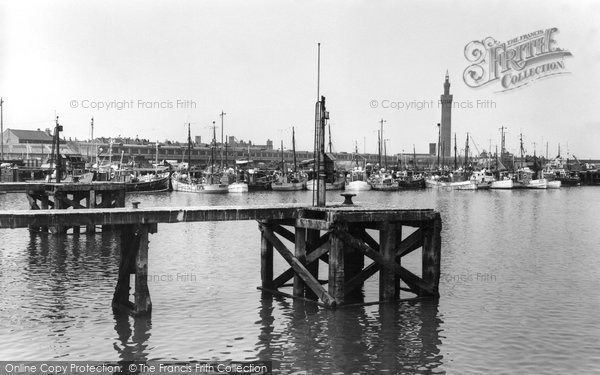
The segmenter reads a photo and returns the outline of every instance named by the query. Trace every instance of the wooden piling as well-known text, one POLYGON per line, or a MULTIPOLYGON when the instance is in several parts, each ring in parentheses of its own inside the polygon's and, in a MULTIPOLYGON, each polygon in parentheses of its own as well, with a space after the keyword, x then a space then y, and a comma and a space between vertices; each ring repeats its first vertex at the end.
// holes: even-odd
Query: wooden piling
MULTIPOLYGON (((95 208, 96 206, 96 194, 95 190, 91 189, 90 189, 87 196, 86 197, 86 208, 95 208)), ((86 227, 86 233, 95 233, 96 229, 95 225, 93 224, 87 224, 86 227)))
MULTIPOLYGON (((381 224, 380 235, 380 251, 383 263, 393 264, 396 263, 396 247, 400 244, 402 229, 402 225, 395 222, 386 221, 381 224)), ((399 280, 393 268, 382 267, 380 270, 379 287, 379 295, 380 301, 393 301, 397 299, 399 295, 399 280)))
POLYGON ((121 249, 121 257, 119 267, 118 278, 112 303, 113 309, 125 312, 137 316, 151 313, 152 306, 147 282, 148 274, 148 235, 151 231, 156 232, 156 227, 152 225, 120 225, 121 249), (135 281, 134 300, 130 302, 130 280, 133 273, 135 281))
POLYGON ((138 245, 135 260, 135 315, 146 314, 151 312, 152 306, 147 282, 148 276, 148 250, 149 238, 148 240, 149 229, 148 225, 140 225, 138 228, 138 245))
MULTIPOLYGON (((261 230, 261 279, 262 287, 266 289, 273 289, 273 246, 268 240, 265 235, 264 231, 261 230)), ((270 222, 266 221, 261 221, 259 226, 268 226, 270 222)))
POLYGON ((430 286, 430 289, 422 291, 422 295, 426 296, 439 297, 439 285, 441 262, 441 219, 438 212, 436 216, 432 221, 430 226, 425 231, 422 253, 422 278, 424 282, 430 286))
POLYGON ((340 232, 344 232, 348 228, 340 224, 338 228, 336 228, 330 238, 329 265, 329 282, 328 286, 330 295, 334 298, 337 305, 343 304, 345 299, 345 292, 344 288, 345 284, 344 261, 344 250, 345 244, 339 236, 340 232))
MULTIPOLYGON (((307 235, 306 245, 308 249, 307 251, 309 254, 316 250, 319 246, 320 230, 312 229, 307 229, 306 232, 307 232, 306 237, 307 235)), ((319 273, 319 258, 307 265, 307 269, 315 279, 318 279, 319 273)), ((318 300, 318 297, 312 290, 308 289, 305 292, 305 297, 312 300, 318 300)))
MULTIPOLYGON (((295 229, 295 256, 302 265, 306 267, 306 246, 307 242, 306 239, 307 231, 305 228, 297 227, 295 229)), ((305 285, 303 281, 297 273, 294 277, 293 291, 293 295, 297 297, 305 297, 305 285)))

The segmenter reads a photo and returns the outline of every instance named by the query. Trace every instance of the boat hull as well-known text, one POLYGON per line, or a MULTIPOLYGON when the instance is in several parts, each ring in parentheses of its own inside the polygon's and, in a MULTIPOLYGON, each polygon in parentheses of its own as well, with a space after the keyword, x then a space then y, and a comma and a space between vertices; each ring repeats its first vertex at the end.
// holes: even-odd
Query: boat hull
POLYGON ((400 190, 399 184, 397 182, 389 184, 383 183, 375 183, 371 184, 371 189, 377 191, 395 191, 400 190))
POLYGON ((173 177, 171 181, 174 192, 175 191, 197 193, 221 194, 228 193, 228 185, 222 184, 199 184, 191 183, 180 181, 173 177))
POLYGON ((306 187, 305 182, 289 182, 285 183, 277 182, 272 182, 271 187, 272 191, 294 191, 305 190, 306 187))
POLYGON ((418 178, 420 179, 410 180, 402 180, 398 181, 399 187, 401 189, 420 189, 425 188, 425 179, 423 178, 418 178))
POLYGON ((525 188, 532 189, 547 189, 548 185, 547 187, 548 184, 546 179, 539 179, 535 180, 530 180, 529 183, 525 184, 524 185, 525 188))
POLYGON ((371 186, 368 182, 362 181, 350 181, 352 182, 347 182, 345 186, 345 190, 356 191, 366 191, 371 190, 371 186))
POLYGON ((514 185, 513 180, 498 180, 492 182, 490 188, 493 189, 513 189, 514 185))
POLYGON ((168 191, 170 188, 170 177, 163 177, 155 180, 149 181, 130 182, 126 183, 126 192, 157 192, 168 191))
MULTIPOLYGON (((344 181, 339 181, 341 182, 327 183, 325 185, 327 191, 332 190, 343 190, 344 188, 344 181)), ((317 190, 316 181, 314 180, 309 180, 306 185, 307 189, 308 190, 313 191, 317 190)))
POLYGON ((547 186, 548 189, 557 189, 561 187, 561 181, 555 180, 551 181, 548 181, 547 186))
POLYGON ((473 181, 448 182, 443 182, 432 180, 426 180, 426 186, 430 188, 442 188, 448 190, 477 190, 477 183, 473 181))
POLYGON ((231 193, 244 193, 249 191, 249 189, 248 184, 244 183, 233 183, 228 186, 228 192, 231 193))

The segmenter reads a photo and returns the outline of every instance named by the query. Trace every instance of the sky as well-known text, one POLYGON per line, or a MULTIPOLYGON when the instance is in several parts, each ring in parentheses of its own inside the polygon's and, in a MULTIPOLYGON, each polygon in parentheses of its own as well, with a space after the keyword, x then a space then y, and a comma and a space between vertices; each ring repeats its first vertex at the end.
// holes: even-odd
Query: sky
POLYGON ((56 114, 67 138, 89 139, 90 119, 94 117, 94 135, 187 141, 187 123, 191 124, 192 137, 201 136, 203 142, 211 141, 213 120, 220 139, 222 110, 225 134, 264 145, 268 138, 291 149, 292 125, 295 129, 297 149, 308 150, 313 148, 314 110, 317 97, 317 43, 321 43, 320 94, 326 97, 334 151, 377 152, 377 133, 382 118, 388 154, 407 152, 428 153, 428 143, 437 141, 441 111, 438 104, 447 70, 455 106, 452 111, 452 132, 457 134, 459 153, 468 132, 479 152, 500 145, 500 126, 507 127, 507 149, 517 153, 522 132, 525 151, 545 155, 546 143, 552 158, 559 148, 581 158, 600 158, 600 117, 595 107, 600 99, 600 2, 594 1, 372 1, 70 1, 0 1, 0 94, 4 100, 4 128, 27 129, 52 128, 56 114), (462 76, 471 63, 464 55, 467 44, 490 37, 504 43, 523 35, 556 27, 554 45, 573 54, 562 59, 561 73, 533 81, 517 89, 505 91, 498 81, 477 88, 469 87, 462 76))

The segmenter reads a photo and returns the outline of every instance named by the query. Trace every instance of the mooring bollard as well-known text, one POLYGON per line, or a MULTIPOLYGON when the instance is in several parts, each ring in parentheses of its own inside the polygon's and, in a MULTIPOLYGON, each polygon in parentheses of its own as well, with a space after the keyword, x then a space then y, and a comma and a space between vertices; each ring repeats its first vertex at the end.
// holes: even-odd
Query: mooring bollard
POLYGON ((135 209, 139 208, 140 201, 139 203, 139 201, 136 201, 132 202, 132 207, 135 209))
POLYGON ((345 199, 343 203, 345 205, 353 205, 352 198, 352 197, 356 196, 356 194, 348 193, 342 193, 344 194, 339 194, 345 198, 345 199))

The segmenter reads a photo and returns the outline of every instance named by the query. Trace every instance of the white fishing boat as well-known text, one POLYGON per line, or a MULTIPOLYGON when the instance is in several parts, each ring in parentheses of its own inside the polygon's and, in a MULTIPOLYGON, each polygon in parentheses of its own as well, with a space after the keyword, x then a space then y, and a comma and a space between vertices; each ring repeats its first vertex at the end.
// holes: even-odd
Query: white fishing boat
POLYGON ((514 185, 512 179, 507 178, 507 179, 496 180, 492 182, 490 188, 493 189, 513 189, 514 185))
POLYGON ((540 189, 547 189, 547 179, 543 178, 537 179, 533 179, 534 172, 528 167, 524 167, 517 170, 514 181, 514 187, 517 188, 540 189))
POLYGON ((249 188, 247 183, 241 182, 235 182, 229 185, 228 184, 228 189, 229 193, 245 193, 249 191, 249 188))
POLYGON ((425 180, 426 187, 431 188, 436 188, 448 190, 477 190, 478 186, 477 182, 472 180, 462 181, 450 181, 446 180, 446 177, 433 176, 430 178, 425 180))
MULTIPOLYGON (((327 182, 325 183, 325 187, 327 191, 332 190, 343 190, 345 184, 344 180, 340 180, 338 181, 334 181, 333 183, 327 182)), ((317 191, 317 187, 316 180, 308 180, 306 186, 307 190, 313 191, 317 191)))
POLYGON ((490 189, 494 181, 496 181, 495 177, 489 171, 485 169, 474 171, 471 176, 470 180, 475 182, 477 185, 477 189, 490 189))
POLYGON ((213 183, 206 183, 206 181, 196 181, 192 179, 186 174, 174 173, 171 179, 172 187, 174 191, 186 192, 199 193, 204 193, 221 194, 229 192, 227 184, 213 183))
POLYGON ((271 189, 275 191, 297 191, 306 189, 306 179, 299 175, 292 173, 285 173, 277 176, 275 180, 271 184, 271 189))
POLYGON ((371 185, 367 182, 366 171, 361 167, 354 167, 347 176, 345 186, 345 190, 356 191, 366 191, 371 190, 371 185))
POLYGON ((550 180, 552 181, 547 181, 547 188, 550 189, 559 189, 561 186, 561 181, 557 180, 550 180))

